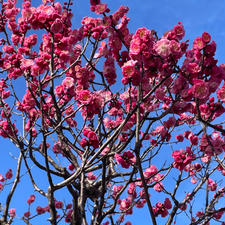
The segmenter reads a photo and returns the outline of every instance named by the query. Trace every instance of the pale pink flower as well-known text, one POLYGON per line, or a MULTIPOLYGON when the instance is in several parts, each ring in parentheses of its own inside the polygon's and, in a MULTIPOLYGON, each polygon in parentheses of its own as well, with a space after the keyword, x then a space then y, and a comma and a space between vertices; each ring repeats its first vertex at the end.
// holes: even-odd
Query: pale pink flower
POLYGON ((135 66, 137 62, 138 61, 130 60, 125 63, 124 64, 122 67, 122 72, 124 76, 124 77, 128 78, 132 78, 136 72, 136 70, 135 66))
POLYGON ((154 188, 154 190, 158 192, 162 192, 163 190, 163 185, 160 181, 159 183, 155 184, 153 188, 154 188))
POLYGON ((74 85, 74 79, 71 77, 67 77, 63 80, 62 85, 62 86, 66 89, 72 88, 74 85))
POLYGON ((10 218, 11 217, 15 217, 16 215, 15 210, 16 212, 15 208, 11 208, 9 211, 10 218))
POLYGON ((135 39, 132 40, 130 44, 129 54, 130 53, 132 55, 138 55, 140 53, 141 49, 141 43, 140 39, 135 38, 135 39))
POLYGON ((167 58, 171 53, 171 44, 169 40, 165 38, 163 38, 159 40, 155 43, 154 48, 155 52, 160 56, 163 58, 167 58))

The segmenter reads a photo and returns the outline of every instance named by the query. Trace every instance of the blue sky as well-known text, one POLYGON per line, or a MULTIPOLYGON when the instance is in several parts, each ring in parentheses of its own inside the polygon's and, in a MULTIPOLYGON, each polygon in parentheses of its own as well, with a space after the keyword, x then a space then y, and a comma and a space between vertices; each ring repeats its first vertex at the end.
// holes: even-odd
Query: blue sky
MULTIPOLYGON (((129 27, 133 34, 138 27, 146 27, 149 29, 153 29, 157 31, 159 37, 165 32, 169 30, 180 21, 183 23, 186 33, 184 40, 189 39, 191 45, 194 38, 201 35, 205 31, 211 34, 212 38, 217 44, 217 51, 216 56, 220 63, 225 62, 225 7, 224 0, 212 0, 214 1, 206 0, 154 0, 150 1, 144 0, 109 0, 105 1, 101 1, 108 4, 108 6, 113 12, 118 9, 120 5, 127 5, 130 9, 128 16, 130 19, 129 27)), ((0 169, 0 173, 4 174, 8 168, 13 167, 14 159, 9 154, 10 151, 13 155, 17 155, 15 147, 6 140, 0 139, 0 148, 1 154, 0 161, 1 165, 0 169)), ((73 7, 74 18, 72 20, 74 28, 79 27, 82 16, 94 16, 94 14, 89 11, 89 0, 75 0, 73 7)), ((20 185, 12 206, 18 209, 18 215, 19 211, 23 212, 21 205, 25 203, 30 194, 30 187, 26 182, 20 185)), ((148 212, 137 210, 134 216, 130 217, 134 222, 133 225, 146 224, 151 224, 151 222, 145 222, 149 215, 142 216, 148 212)), ((0 194, 0 201, 2 200, 4 192, 0 194)), ((23 0, 18 0, 18 5, 22 4, 23 0)), ((33 0, 36 6, 39 0, 33 0)), ((39 221, 36 222, 34 224, 44 224, 39 221)), ((19 221, 17 224, 21 224, 19 221)))

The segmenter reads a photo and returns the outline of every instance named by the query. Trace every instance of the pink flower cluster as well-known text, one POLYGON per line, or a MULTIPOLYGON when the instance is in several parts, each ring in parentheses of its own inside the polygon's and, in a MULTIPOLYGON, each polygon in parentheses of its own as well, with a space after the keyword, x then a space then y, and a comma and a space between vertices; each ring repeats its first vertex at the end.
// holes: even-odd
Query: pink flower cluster
POLYGON ((134 86, 138 86, 139 85, 141 76, 140 75, 140 70, 138 68, 137 61, 131 60, 130 60, 125 63, 124 64, 122 67, 123 78, 122 81, 123 84, 127 84, 131 82, 134 86))
POLYGON ((80 142, 80 144, 83 148, 87 146, 88 145, 92 146, 95 149, 99 147, 99 141, 96 133, 90 129, 88 128, 84 128, 83 131, 83 135, 87 137, 88 139, 88 140, 85 138, 83 138, 80 142))
MULTIPOLYGON (((194 40, 193 47, 191 50, 186 51, 186 57, 183 64, 182 68, 182 73, 183 77, 181 79, 180 75, 177 79, 183 80, 185 82, 179 87, 183 87, 182 96, 185 101, 189 101, 193 98, 197 98, 200 99, 202 104, 208 100, 210 94, 216 91, 219 86, 221 82, 225 77, 223 66, 216 66, 217 61, 214 57, 216 49, 216 45, 214 41, 210 42, 211 38, 208 33, 204 32, 201 37, 198 37, 194 40), (189 88, 188 82, 192 86, 189 88)), ((218 97, 220 100, 220 93, 222 94, 223 87, 221 90, 218 90, 218 97)), ((176 79, 175 84, 177 80, 176 79)))
POLYGON ((67 206, 66 204, 66 211, 67 209, 65 220, 65 222, 69 223, 70 221, 71 223, 73 210, 72 208, 72 204, 68 204, 67 206))
MULTIPOLYGON (((144 171, 144 177, 146 181, 147 184, 151 184, 154 183, 153 188, 154 190, 158 192, 162 192, 164 188, 164 187, 161 181, 164 177, 164 175, 159 173, 156 166, 154 165, 152 165, 144 171)), ((135 182, 136 185, 140 187, 143 187, 143 184, 140 177, 139 179, 138 177, 139 181, 135 182)), ((140 193, 140 197, 141 196, 145 195, 145 193, 143 189, 140 193)))
POLYGON ((35 8, 36 7, 31 7, 31 3, 27 0, 23 5, 22 14, 22 18, 20 18, 20 23, 27 22, 30 24, 33 29, 42 29, 46 27, 46 28, 51 30, 51 32, 56 33, 62 32, 64 28, 65 25, 70 27, 71 23, 70 20, 72 16, 72 14, 65 11, 62 12, 62 8, 59 2, 58 2, 53 5, 40 5, 39 7, 35 8))
POLYGON ((0 122, 0 136, 4 137, 5 138, 15 137, 15 136, 18 132, 18 130, 15 125, 13 122, 13 124, 9 124, 7 120, 4 120, 0 122))
POLYGON ((132 199, 129 195, 128 198, 123 199, 119 201, 120 205, 119 207, 121 211, 122 211, 127 215, 131 214, 133 213, 132 206, 132 199))
POLYGON ((117 163, 121 165, 122 167, 127 169, 131 166, 136 163, 136 158, 132 152, 128 150, 128 151, 125 152, 121 155, 120 155, 117 153, 115 153, 114 158, 116 159, 117 163))
POLYGON ((204 99, 208 98, 210 93, 209 91, 209 87, 208 83, 200 79, 193 79, 193 85, 189 90, 193 95, 196 98, 200 99, 204 99))
POLYGON ((161 215, 161 217, 165 217, 169 214, 168 210, 172 208, 172 205, 170 200, 168 199, 170 198, 166 198, 164 201, 164 203, 157 202, 159 203, 155 204, 157 205, 153 207, 153 211, 155 215, 156 216, 161 215))
POLYGON ((97 40, 100 39, 105 39, 107 36, 107 31, 105 30, 108 25, 104 23, 104 21, 100 18, 84 17, 81 22, 82 26, 83 24, 82 30, 83 28, 83 37, 90 36, 95 39, 97 40))
POLYGON ((49 212, 49 206, 44 207, 38 206, 36 207, 36 211, 38 215, 43 214, 46 212, 49 212))
POLYGON ((106 57, 106 61, 104 62, 103 69, 103 74, 107 81, 109 85, 111 85, 115 83, 116 81, 116 76, 117 78, 116 71, 113 57, 111 56, 113 55, 109 55, 106 57))
POLYGON ((4 182, 7 180, 11 179, 13 176, 12 169, 10 169, 5 173, 5 177, 4 178, 2 174, 0 174, 0 183, 1 181, 0 186, 0 190, 1 192, 4 188, 4 182))
POLYGON ((208 178, 208 190, 213 191, 215 191, 217 188, 217 183, 210 178, 208 178))
POLYGON ((205 154, 209 156, 213 156, 214 154, 218 155, 225 151, 225 139, 220 136, 219 132, 214 131, 212 135, 208 135, 204 134, 202 136, 199 147, 201 151, 205 153, 205 154))
POLYGON ((96 114, 98 114, 103 107, 104 105, 104 98, 102 95, 105 93, 99 92, 97 91, 93 93, 88 90, 82 90, 78 92, 77 97, 78 105, 84 104, 82 105, 85 105, 81 108, 83 117, 88 119, 89 120, 96 114))
POLYGON ((0 82, 0 93, 1 99, 5 99, 9 97, 10 95, 10 90, 6 90, 8 87, 5 81, 3 80, 5 79, 1 79, 0 82))
POLYGON ((114 185, 112 189, 113 193, 112 191, 112 197, 115 198, 116 198, 119 193, 123 187, 123 185, 118 185, 120 186, 114 185))
POLYGON ((65 104, 71 100, 75 95, 74 79, 71 77, 66 77, 62 82, 62 84, 57 86, 55 89, 55 93, 58 98, 60 98, 60 104, 65 104))
POLYGON ((173 167, 178 169, 181 170, 182 170, 189 164, 193 161, 195 157, 192 152, 190 148, 188 147, 187 146, 186 151, 182 149, 180 150, 174 151, 172 154, 173 159, 174 157, 173 167))

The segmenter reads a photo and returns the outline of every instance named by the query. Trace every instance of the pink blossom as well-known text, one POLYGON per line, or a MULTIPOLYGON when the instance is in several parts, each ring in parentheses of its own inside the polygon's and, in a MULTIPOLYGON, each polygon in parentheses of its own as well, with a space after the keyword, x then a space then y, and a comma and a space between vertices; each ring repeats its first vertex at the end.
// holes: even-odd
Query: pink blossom
POLYGON ((218 99, 219 99, 225 103, 225 83, 219 90, 218 88, 217 95, 218 99))
POLYGON ((162 217, 166 217, 168 215, 168 211, 166 207, 165 207, 163 203, 158 202, 154 208, 153 206, 153 209, 155 216, 161 215, 162 217))
POLYGON ((30 195, 29 200, 28 198, 27 202, 29 205, 33 203, 35 200, 35 195, 30 195))
POLYGON ((30 211, 28 211, 24 213, 24 217, 29 218, 31 214, 30 211))
POLYGON ((30 59, 23 59, 21 64, 21 68, 27 70, 27 69, 31 69, 32 66, 34 66, 34 61, 30 59))
POLYGON ((177 39, 180 40, 184 37, 185 33, 184 27, 181 22, 178 22, 178 24, 174 26, 173 31, 174 29, 175 34, 177 39))
POLYGON ((203 41, 202 37, 199 37, 195 38, 195 39, 193 43, 193 48, 199 50, 203 49, 205 47, 205 43, 203 41))
POLYGON ((141 198, 146 199, 147 195, 149 198, 150 196, 150 194, 148 192, 146 196, 146 193, 144 189, 140 189, 142 190, 139 192, 139 194, 141 198))
POLYGON ((134 77, 137 72, 136 67, 135 68, 137 61, 131 60, 130 60, 125 63, 124 64, 122 67, 122 72, 124 77, 128 79, 132 78, 133 77, 134 77))
POLYGON ((91 180, 96 180, 98 178, 91 172, 89 172, 88 175, 88 179, 91 180))
POLYGON ((164 207, 168 209, 171 209, 172 207, 172 206, 171 202, 169 198, 166 198, 164 201, 164 207))
POLYGON ((13 176, 12 169, 9 169, 6 173, 5 175, 6 179, 11 179, 13 176))
POLYGON ((5 53, 9 53, 9 54, 14 52, 15 51, 13 47, 13 46, 8 45, 4 45, 2 48, 2 49, 5 53))
POLYGON ((110 148, 109 147, 105 147, 101 153, 101 155, 106 155, 110 150, 110 148))
POLYGON ((103 70, 103 74, 107 81, 109 85, 111 85, 115 83, 116 81, 116 76, 117 78, 116 71, 113 57, 110 54, 106 59, 105 63, 104 61, 103 70))
POLYGON ((202 34, 202 41, 206 43, 209 43, 211 41, 211 37, 209 33, 205 32, 202 34))
POLYGON ((84 138, 82 138, 80 142, 80 144, 83 148, 87 146, 88 145, 88 141, 84 138))
POLYGON ((198 211, 196 214, 197 217, 201 217, 205 215, 204 214, 203 211, 198 211))
POLYGON ((145 178, 148 178, 156 174, 158 171, 155 165, 151 165, 150 167, 145 170, 144 175, 145 178))
POLYGON ((192 145, 198 145, 198 140, 199 140, 198 136, 194 135, 190 135, 189 139, 192 145))
POLYGON ((100 0, 90 0, 90 4, 94 6, 98 4, 100 4, 100 0))
POLYGON ((191 183, 196 184, 197 183, 197 179, 195 178, 191 178, 191 183))
POLYGON ((61 209, 63 206, 63 202, 61 201, 55 201, 55 205, 56 209, 61 209))
POLYGON ((73 171, 75 168, 73 164, 71 162, 68 166, 68 169, 71 171, 73 171))
POLYGON ((156 99, 161 100, 163 100, 165 96, 165 90, 162 88, 157 88, 155 92, 155 95, 156 99))
POLYGON ((79 92, 78 96, 78 100, 83 104, 88 104, 92 99, 92 93, 88 90, 83 90, 79 92))
POLYGON ((165 38, 161 38, 163 39, 158 40, 154 46, 154 49, 157 54, 163 58, 167 58, 171 53, 171 45, 169 40, 165 38))
POLYGON ((63 85, 59 85, 55 87, 55 92, 56 96, 61 97, 63 94, 63 85))
POLYGON ((182 52, 179 42, 175 41, 176 40, 171 40, 170 47, 171 45, 171 51, 173 55, 173 56, 180 57, 182 56, 182 52))
POLYGON ((211 191, 215 191, 217 187, 217 183, 210 178, 208 178, 208 189, 211 191))
POLYGON ((162 192, 163 190, 163 185, 160 181, 159 183, 156 183, 153 188, 154 188, 154 190, 158 192, 162 192))
POLYGON ((131 225, 133 224, 129 221, 128 221, 123 225, 131 225))
POLYGON ((120 204, 120 210, 127 212, 125 213, 127 214, 131 214, 132 212, 132 208, 130 208, 132 203, 130 199, 126 198, 122 200, 120 204))
POLYGON ((11 217, 15 217, 16 216, 16 212, 15 214, 16 209, 15 208, 11 208, 9 211, 10 218, 11 217))
POLYGON ((1 173, 0 176, 0 182, 4 182, 5 180, 3 176, 2 175, 1 173))
POLYGON ((146 199, 141 199, 143 200, 138 200, 135 205, 137 208, 143 208, 146 202, 146 199))
POLYGON ((61 153, 62 149, 62 146, 60 142, 59 141, 54 144, 52 149, 55 154, 61 153))
POLYGON ((203 80, 195 79, 193 80, 194 86, 192 88, 192 92, 194 96, 195 97, 201 99, 205 99, 209 94, 209 88, 208 83, 204 82, 203 80))
POLYGON ((130 45, 129 54, 133 56, 134 55, 138 55, 141 51, 141 40, 137 38, 134 39, 133 38, 130 45))
POLYGON ((53 33, 58 33, 62 31, 63 30, 63 26, 64 26, 61 19, 57 18, 53 23, 51 26, 51 28, 50 28, 53 33))
POLYGON ((173 166, 178 169, 181 170, 183 170, 185 167, 186 166, 193 160, 193 156, 191 152, 183 150, 182 148, 181 150, 175 151, 172 153, 172 158, 173 156, 174 160, 173 166))
POLYGON ((176 136, 177 141, 182 142, 184 139, 183 135, 181 134, 180 134, 176 136))
POLYGON ((176 122, 176 118, 174 117, 169 117, 169 119, 163 123, 166 128, 168 129, 174 126, 175 126, 176 122))
POLYGON ((129 195, 132 195, 135 199, 137 195, 136 190, 135 183, 130 183, 128 189, 128 191, 127 191, 129 195))
POLYGON ((133 154, 132 152, 128 151, 126 152, 125 152, 121 155, 120 155, 117 153, 115 153, 115 156, 114 156, 117 162, 117 163, 121 164, 122 167, 128 169, 130 166, 131 165, 136 162, 136 158, 133 154))
POLYGON ((37 214, 40 214, 38 215, 45 213, 45 209, 40 206, 39 205, 36 209, 37 214))
MULTIPOLYGON (((88 141, 90 145, 91 145, 95 148, 98 148, 99 146, 99 141, 97 136, 95 132, 89 129, 85 128, 83 131, 83 133, 87 138, 88 136, 89 141, 88 141)), ((85 143, 84 139, 82 144, 86 144, 85 143)))
POLYGON ((67 77, 63 80, 62 85, 62 86, 66 89, 72 88, 74 85, 74 79, 71 77, 67 77))
POLYGON ((187 72, 192 73, 199 73, 201 70, 200 66, 195 62, 190 62, 192 63, 188 63, 186 66, 187 72))
POLYGON ((97 4, 95 7, 95 12, 96 14, 100 14, 104 13, 107 9, 107 4, 103 3, 99 3, 101 4, 97 4))

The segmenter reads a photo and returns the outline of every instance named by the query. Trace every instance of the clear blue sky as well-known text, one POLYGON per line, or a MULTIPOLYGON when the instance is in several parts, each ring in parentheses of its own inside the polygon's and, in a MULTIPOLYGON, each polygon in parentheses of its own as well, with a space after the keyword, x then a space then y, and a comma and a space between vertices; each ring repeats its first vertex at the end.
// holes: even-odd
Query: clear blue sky
MULTIPOLYGON (((212 38, 217 44, 217 51, 216 55, 220 63, 225 62, 225 4, 224 0, 158 0, 109 0, 105 1, 101 1, 108 4, 108 6, 113 12, 118 9, 120 5, 127 5, 130 9, 128 16, 131 19, 129 25, 130 30, 134 33, 137 28, 142 27, 146 27, 149 29, 153 29, 157 31, 159 37, 165 32, 172 28, 180 20, 183 24, 186 31, 185 40, 189 39, 191 45, 194 38, 201 35, 205 31, 211 34, 212 38)), ((9 152, 12 152, 16 156, 17 154, 14 146, 6 140, 0 139, 0 149, 1 153, 0 162, 0 173, 4 174, 8 168, 12 167, 14 160, 9 156, 9 152)), ((19 185, 17 193, 14 198, 11 206, 17 208, 17 214, 21 216, 24 211, 23 205, 31 193, 32 193, 30 187, 23 181, 19 185)), ((74 28, 79 27, 82 16, 94 16, 94 14, 89 11, 89 0, 75 0, 73 7, 74 18, 72 20, 74 28)), ((150 220, 147 222, 145 216, 146 212, 141 210, 136 210, 135 215, 129 218, 134 221, 133 225, 146 224, 151 224, 150 220)), ((42 225, 47 223, 36 220, 36 222, 32 225, 42 225)), ((32 0, 33 4, 37 5, 40 0, 32 0)), ((0 202, 5 197, 1 195, 5 193, 4 192, 0 194, 0 202)), ((18 0, 18 5, 22 4, 23 0, 18 0)), ((22 224, 21 222, 17 222, 16 225, 22 224)), ((180 221, 184 223, 185 225, 185 221, 180 221)))

